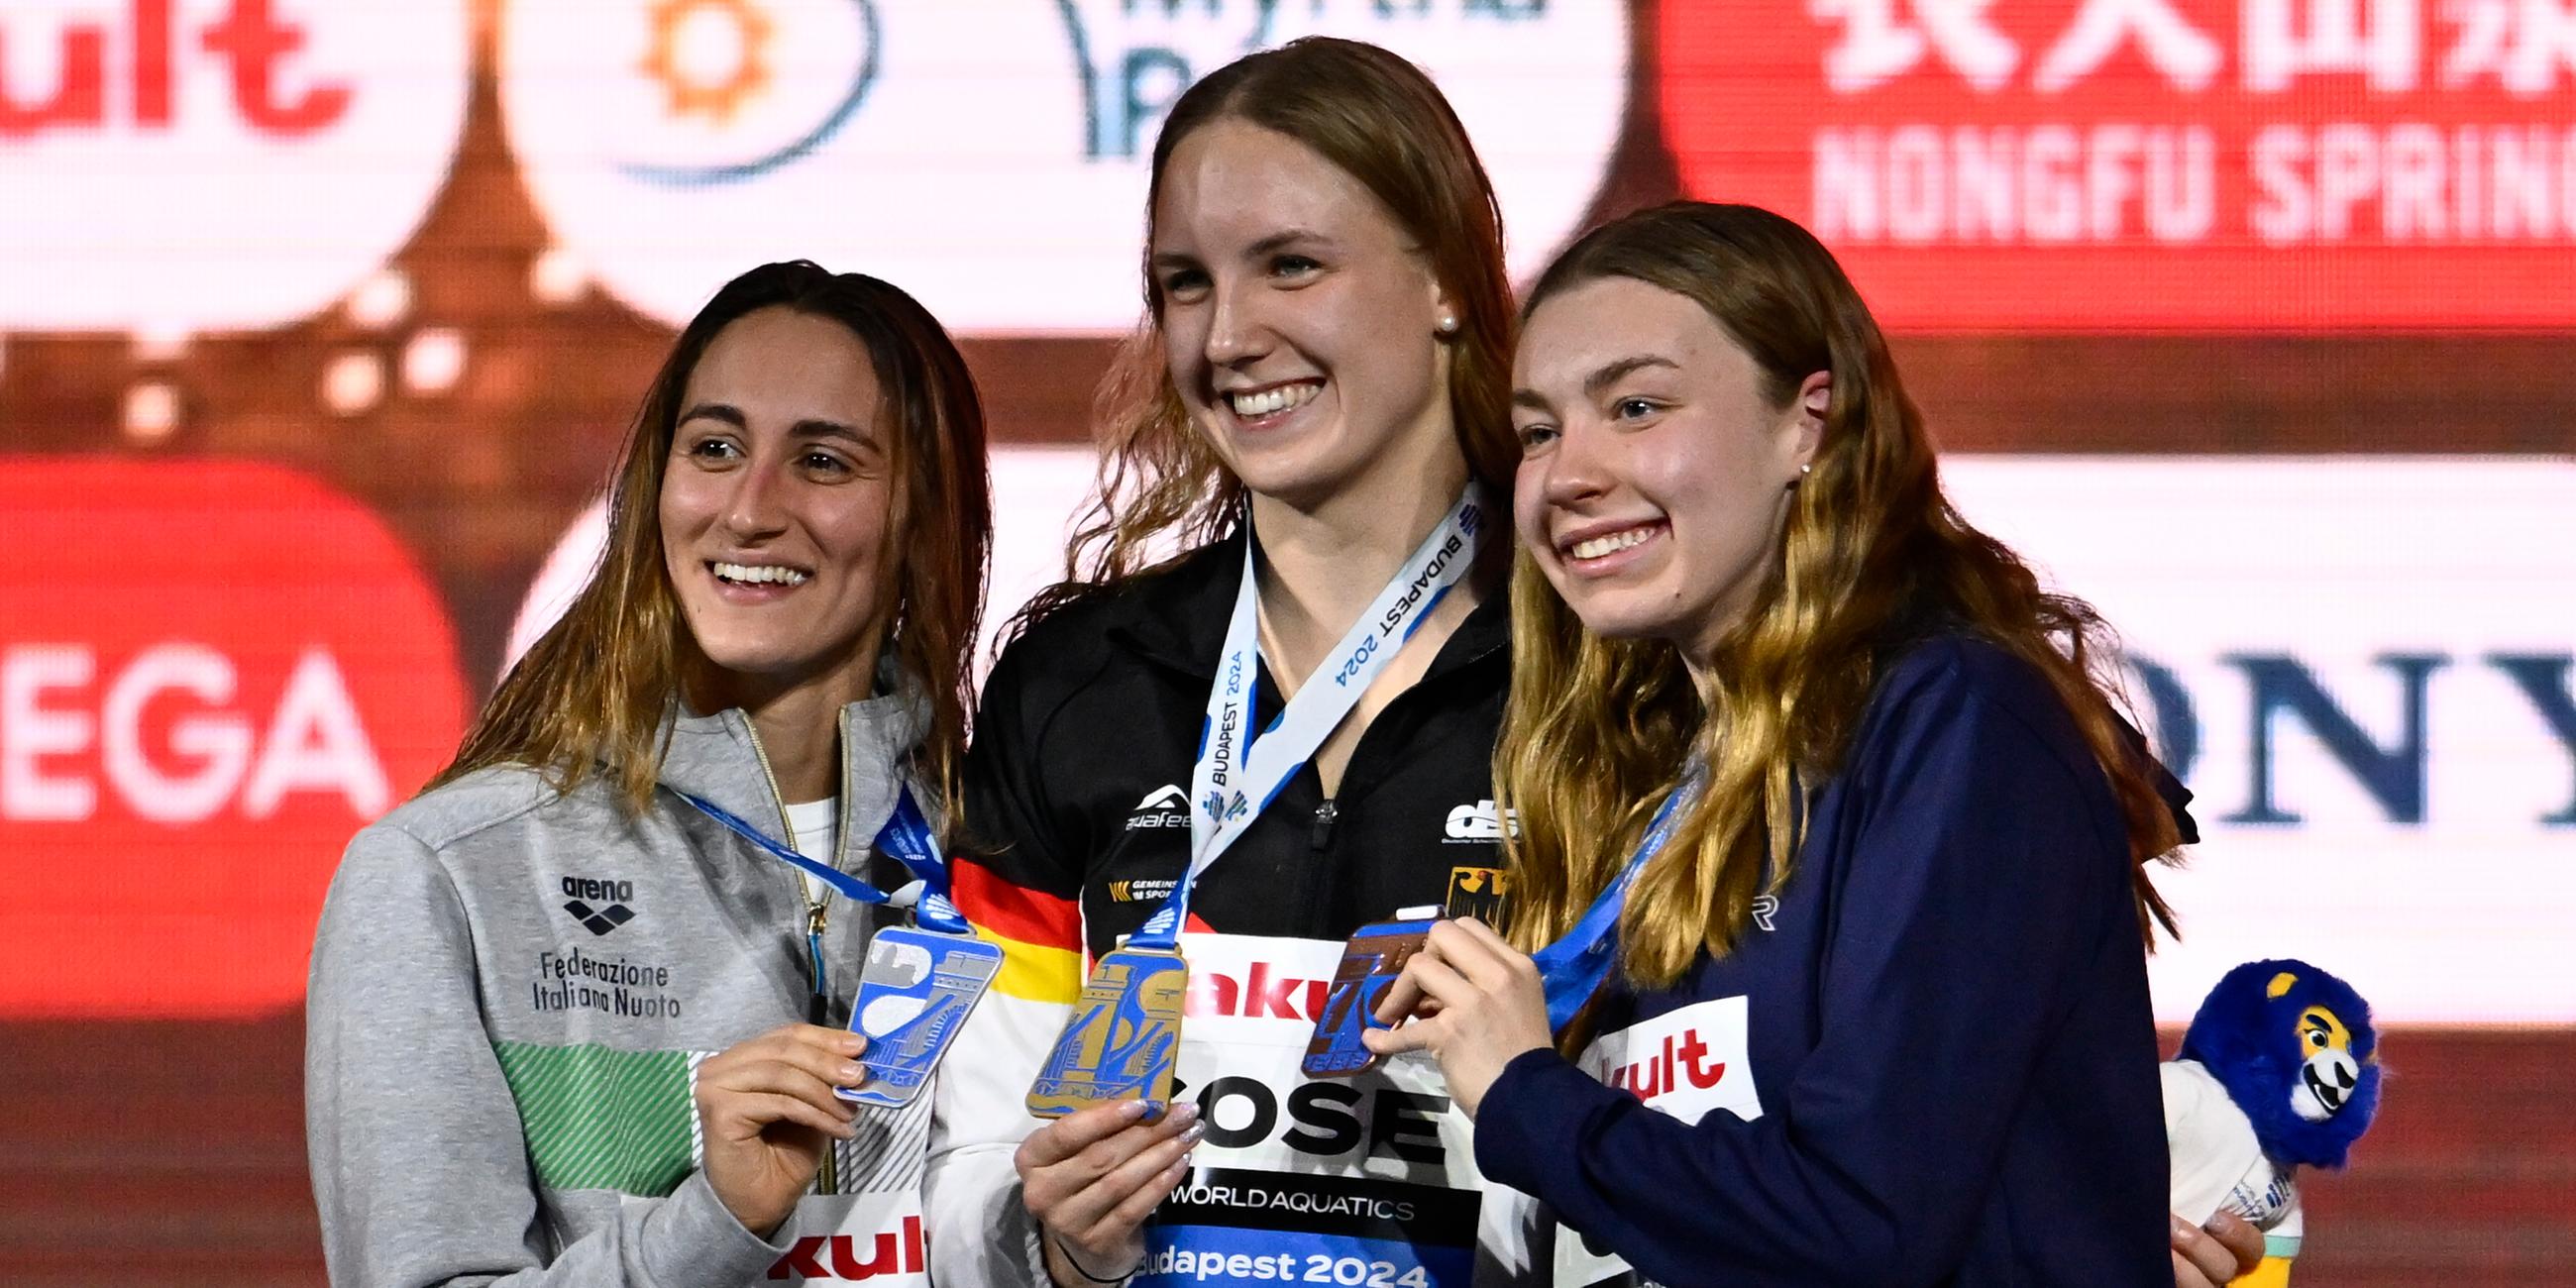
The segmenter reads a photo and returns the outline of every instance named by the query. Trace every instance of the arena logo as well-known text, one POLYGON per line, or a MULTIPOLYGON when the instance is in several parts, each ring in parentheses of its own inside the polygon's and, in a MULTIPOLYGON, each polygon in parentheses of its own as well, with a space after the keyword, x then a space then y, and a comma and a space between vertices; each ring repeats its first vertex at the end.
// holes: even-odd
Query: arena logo
POLYGON ((1508 216, 1515 268, 1533 271, 1584 215, 1619 134, 1628 86, 1627 7, 1518 0, 1349 0, 1288 4, 1272 0, 1004 0, 965 6, 930 0, 612 0, 532 0, 502 10, 500 78, 505 125, 544 218, 608 290, 648 314, 677 325, 744 262, 795 255, 883 276, 913 291, 954 330, 987 333, 1113 333, 1135 323, 1137 233, 1151 140, 1175 98, 1193 82, 1239 54, 1310 33, 1370 39, 1417 61, 1438 79, 1479 148, 1508 216))
POLYGON ((369 511, 306 478, 280 469, 236 462, 0 459, 0 617, 0 935, 0 1015, 231 1015, 290 1005, 302 994, 311 934, 326 883, 351 835, 427 779, 457 745, 465 704, 443 605, 409 554, 369 511), (150 891, 150 951, 99 953, 96 945, 133 941, 134 905, 104 889, 150 891), (105 524, 114 534, 82 551, 77 577, 60 575, 65 536, 105 524))
POLYGON ((0 242, 13 247, 13 270, 0 278, 0 329, 40 331, 128 330, 162 335, 281 326, 329 306, 403 244, 444 179, 464 122, 470 31, 464 0, 353 7, 297 0, 33 0, 0 14, 0 145, 7 145, 14 185, 48 199, 0 203, 0 242), (169 256, 172 240, 225 247, 223 255, 169 256))

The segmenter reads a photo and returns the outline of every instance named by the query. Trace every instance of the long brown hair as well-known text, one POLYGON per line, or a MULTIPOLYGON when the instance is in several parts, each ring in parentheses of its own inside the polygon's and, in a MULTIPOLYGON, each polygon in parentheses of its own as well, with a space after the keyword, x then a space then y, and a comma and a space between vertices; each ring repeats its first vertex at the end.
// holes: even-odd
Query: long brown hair
POLYGON ((1161 536, 1193 548, 1227 532, 1243 488, 1189 422, 1163 356, 1161 290, 1148 265, 1154 240, 1154 215, 1170 155, 1191 132, 1223 120, 1240 120, 1293 138, 1360 182, 1420 249, 1456 309, 1448 392, 1454 427, 1472 477, 1506 498, 1517 453, 1509 425, 1508 386, 1514 325, 1498 202, 1458 117, 1427 75, 1404 58, 1374 45, 1339 38, 1307 37, 1239 59, 1199 81, 1182 95, 1164 121, 1152 154, 1145 244, 1139 260, 1147 316, 1119 353, 1097 399, 1101 460, 1094 498, 1068 547, 1065 581, 1039 594, 1019 615, 1023 624, 1145 567, 1161 536))
POLYGON ((2047 591, 2014 552, 1969 524, 1941 492, 1931 443, 1873 318, 1829 251, 1795 222, 1753 207, 1680 202, 1632 215, 1591 232, 1558 258, 1528 296, 1526 312, 1576 285, 1604 278, 1629 278, 1697 301, 1756 363, 1770 405, 1785 411, 1808 374, 1830 372, 1831 394, 1811 471, 1795 489, 1783 536, 1752 607, 1718 644, 1703 687, 1669 641, 1605 639, 1588 632, 1523 551, 1513 571, 1513 679, 1496 764, 1499 803, 1518 814, 1512 939, 1531 950, 1563 933, 1624 863, 1686 758, 1704 758, 1706 785, 1628 894, 1620 957, 1630 978, 1647 987, 1670 985, 1700 953, 1730 952, 1760 895, 1785 883, 1800 839, 1799 791, 1836 769, 1866 709, 1883 652, 1938 622, 1994 643, 2044 674, 2111 784, 2127 828, 2142 935, 2173 924, 2144 867, 2179 844, 2178 827, 2156 789, 2153 767, 2115 708, 2108 668, 2118 647, 2089 604, 2047 591))
POLYGON ((518 763, 539 768, 563 792, 603 773, 631 809, 641 811, 650 800, 664 747, 656 740, 673 703, 712 667, 688 630, 667 571, 659 521, 660 492, 688 380, 714 338, 735 320, 762 308, 783 307, 841 323, 865 346, 896 428, 891 455, 904 478, 899 591, 888 647, 902 669, 926 688, 933 711, 915 768, 940 791, 947 820, 956 820, 956 780, 971 699, 970 668, 989 557, 991 508, 982 404, 964 359, 937 320, 909 295, 880 279, 796 261, 762 265, 728 282, 684 329, 649 387, 626 442, 610 493, 607 542, 600 566, 560 619, 512 667, 435 786, 486 766, 518 763))

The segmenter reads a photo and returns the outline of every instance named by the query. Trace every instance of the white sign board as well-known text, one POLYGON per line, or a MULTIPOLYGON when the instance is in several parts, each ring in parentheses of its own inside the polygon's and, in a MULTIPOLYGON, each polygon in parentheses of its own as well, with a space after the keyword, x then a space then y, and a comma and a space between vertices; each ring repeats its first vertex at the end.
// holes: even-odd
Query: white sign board
POLYGON ((1151 149, 1163 114, 1191 82, 1243 54, 1312 33, 1368 39, 1413 59, 1438 80, 1479 149, 1506 212, 1515 271, 1530 274, 1573 231, 1592 200, 1619 133, 1629 82, 1627 6, 1516 0, 1319 0, 1288 5, 1262 0, 520 0, 501 11, 500 79, 506 131, 553 235, 615 296, 664 323, 681 324, 730 276, 767 259, 802 258, 882 277, 916 295, 954 331, 985 334, 1112 333, 1132 328, 1141 311, 1140 246, 1151 149))

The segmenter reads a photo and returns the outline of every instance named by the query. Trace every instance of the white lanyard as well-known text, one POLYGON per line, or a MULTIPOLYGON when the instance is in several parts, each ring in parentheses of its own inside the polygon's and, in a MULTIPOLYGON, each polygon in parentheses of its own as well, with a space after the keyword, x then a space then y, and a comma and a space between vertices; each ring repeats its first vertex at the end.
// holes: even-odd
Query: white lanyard
POLYGON ((1237 840, 1355 706, 1360 697, 1451 588, 1469 572, 1488 513, 1482 490, 1472 483, 1268 727, 1256 736, 1250 728, 1258 664, 1257 586, 1252 546, 1248 533, 1243 574, 1208 703, 1191 783, 1191 863, 1162 907, 1130 941, 1140 947, 1168 947, 1177 942, 1191 889, 1201 875, 1237 840))

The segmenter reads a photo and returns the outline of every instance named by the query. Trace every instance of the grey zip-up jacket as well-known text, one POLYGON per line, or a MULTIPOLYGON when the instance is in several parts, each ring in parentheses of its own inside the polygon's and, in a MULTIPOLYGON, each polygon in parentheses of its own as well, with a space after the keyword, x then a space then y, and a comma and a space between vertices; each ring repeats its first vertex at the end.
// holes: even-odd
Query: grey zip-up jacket
MULTIPOLYGON (((420 795, 356 836, 332 884, 319 926, 310 982, 306 1074, 310 1161, 331 1277, 341 1285, 704 1285, 869 1279, 886 1286, 928 1283, 923 1189, 932 1095, 900 1111, 862 1109, 857 1139, 838 1146, 839 1195, 809 1195, 770 1241, 752 1235, 724 1208, 701 1175, 694 1071, 707 1056, 807 1014, 806 902, 798 872, 733 835, 673 794, 692 792, 792 843, 780 799, 745 714, 731 710, 674 721, 652 806, 631 819, 600 778, 560 795, 529 768, 491 768, 420 795)), ((903 870, 869 851, 898 794, 898 769, 923 736, 927 705, 911 691, 850 704, 841 713, 840 865, 892 891, 903 870)), ((828 895, 825 949, 836 1024, 845 1023, 867 936, 897 915, 828 895)))

